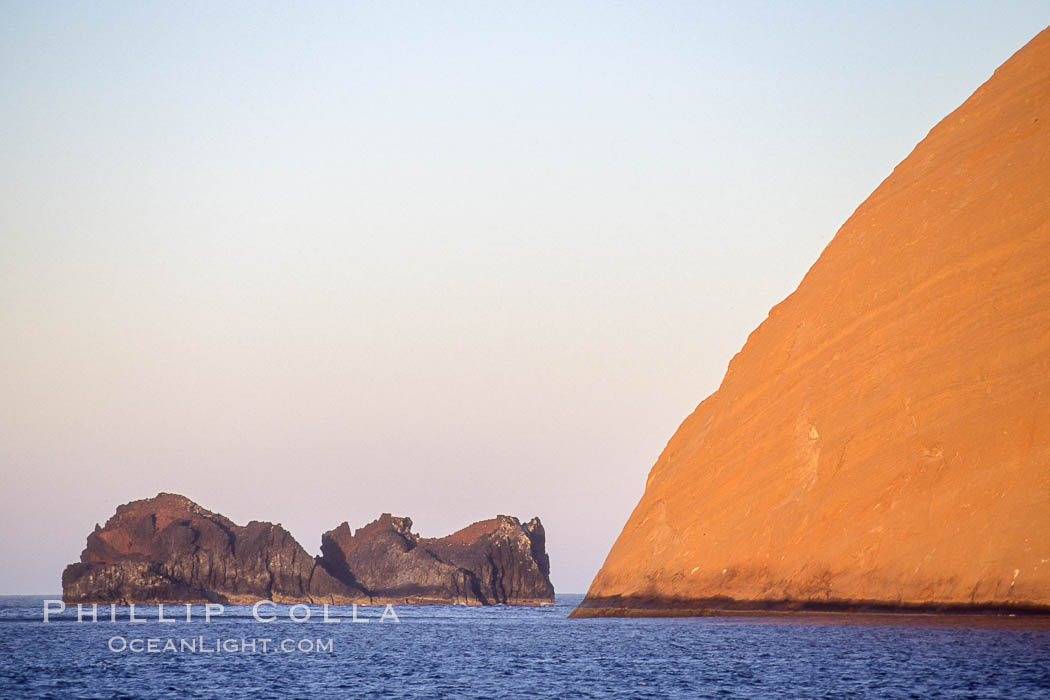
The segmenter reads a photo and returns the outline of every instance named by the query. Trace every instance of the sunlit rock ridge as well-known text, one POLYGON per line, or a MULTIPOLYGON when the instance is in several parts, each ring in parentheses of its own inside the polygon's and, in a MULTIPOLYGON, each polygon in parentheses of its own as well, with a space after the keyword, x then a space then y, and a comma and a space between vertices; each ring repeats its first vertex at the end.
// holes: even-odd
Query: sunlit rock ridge
POLYGON ((1050 611, 1050 239, 1050 28, 1011 57, 961 106, 937 124, 845 223, 792 294, 773 309, 730 363, 720 387, 683 422, 652 468, 643 494, 575 615, 693 614, 731 609, 973 610, 1050 611))

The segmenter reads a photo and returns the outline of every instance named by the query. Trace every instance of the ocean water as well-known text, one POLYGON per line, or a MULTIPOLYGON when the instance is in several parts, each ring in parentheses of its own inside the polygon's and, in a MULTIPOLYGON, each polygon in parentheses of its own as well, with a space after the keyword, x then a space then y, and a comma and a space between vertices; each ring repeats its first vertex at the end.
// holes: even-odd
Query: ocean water
POLYGON ((992 628, 982 619, 926 624, 889 620, 854 624, 848 619, 732 618, 571 620, 566 617, 582 596, 562 596, 554 606, 540 608, 435 606, 395 606, 396 623, 383 607, 358 608, 355 624, 351 607, 332 607, 325 623, 321 607, 262 606, 260 616, 276 616, 274 622, 257 622, 250 607, 231 606, 205 623, 203 606, 192 606, 188 623, 184 606, 165 606, 165 615, 175 622, 157 622, 157 607, 135 606, 142 623, 129 621, 127 607, 116 608, 117 622, 109 621, 110 607, 99 608, 99 622, 76 622, 76 607, 43 622, 44 596, 0 598, 0 698, 38 697, 75 698, 498 697, 654 697, 722 698, 849 697, 906 698, 1050 698, 1050 629, 992 628), (301 617, 312 613, 306 622, 291 622, 289 612, 301 617))

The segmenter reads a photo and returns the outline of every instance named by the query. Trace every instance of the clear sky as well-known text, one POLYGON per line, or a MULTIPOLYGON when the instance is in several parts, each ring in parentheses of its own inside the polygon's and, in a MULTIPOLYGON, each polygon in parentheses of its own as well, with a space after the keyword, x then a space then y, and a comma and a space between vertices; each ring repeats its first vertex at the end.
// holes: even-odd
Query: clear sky
POLYGON ((88 532, 124 502, 174 490, 241 523, 254 519, 282 522, 311 553, 318 553, 321 533, 345 520, 357 528, 386 511, 412 517, 420 534, 435 537, 496 513, 542 517, 559 592, 584 592, 642 492, 648 470, 680 421, 717 386, 729 360, 772 305, 792 291, 843 221, 928 131, 1050 20, 1047 2, 1014 2, 716 3, 0 3, 0 593, 57 593, 62 567, 78 558, 88 532))

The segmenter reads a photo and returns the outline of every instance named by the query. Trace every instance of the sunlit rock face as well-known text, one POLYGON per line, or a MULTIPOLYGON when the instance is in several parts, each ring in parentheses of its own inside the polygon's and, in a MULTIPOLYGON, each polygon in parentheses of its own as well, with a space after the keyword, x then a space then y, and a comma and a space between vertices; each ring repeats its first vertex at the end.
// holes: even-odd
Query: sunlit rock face
POLYGON ((962 106, 942 120, 845 223, 792 295, 773 308, 731 362, 721 385, 680 426, 651 470, 644 492, 576 615, 693 612, 715 608, 1017 608, 1050 606, 1050 30, 1044 30, 995 72, 962 106))

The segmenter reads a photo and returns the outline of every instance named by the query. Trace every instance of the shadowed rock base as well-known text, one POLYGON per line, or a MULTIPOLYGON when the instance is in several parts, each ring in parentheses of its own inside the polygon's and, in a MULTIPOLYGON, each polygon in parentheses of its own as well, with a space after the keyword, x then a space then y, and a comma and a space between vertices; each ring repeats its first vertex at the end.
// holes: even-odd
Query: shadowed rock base
POLYGON ((1041 618, 1050 627, 1050 606, 1027 603, 994 604, 912 603, 896 603, 874 600, 738 600, 726 597, 679 599, 611 596, 607 598, 588 598, 570 614, 570 618, 640 617, 758 616, 820 614, 838 613, 852 615, 872 615, 893 617, 934 614, 960 616, 1021 616, 1041 618))

